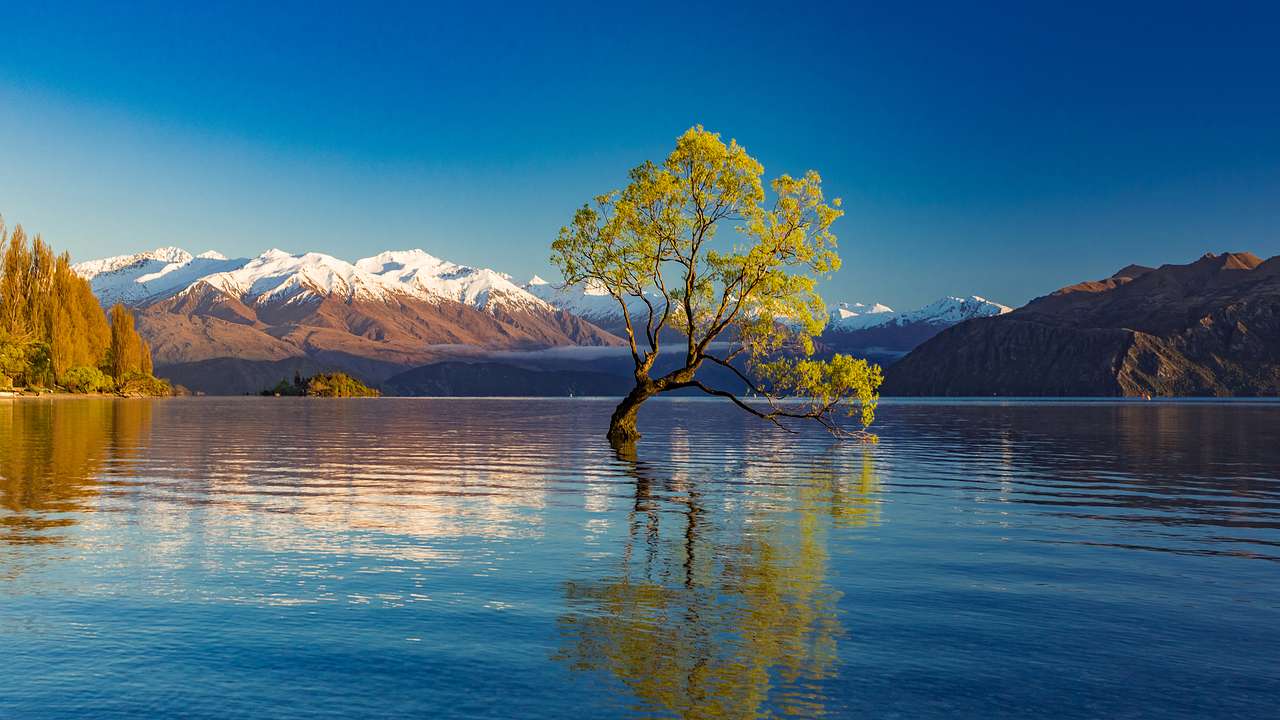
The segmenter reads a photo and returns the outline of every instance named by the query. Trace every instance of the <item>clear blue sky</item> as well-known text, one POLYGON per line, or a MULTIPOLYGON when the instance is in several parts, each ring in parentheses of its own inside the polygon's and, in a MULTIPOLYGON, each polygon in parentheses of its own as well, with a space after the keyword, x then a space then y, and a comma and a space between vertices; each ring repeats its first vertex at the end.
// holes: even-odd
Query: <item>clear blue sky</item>
POLYGON ((548 243, 575 208, 592 195, 623 183, 627 169, 646 158, 661 159, 679 133, 696 122, 740 140, 773 174, 817 168, 849 212, 837 226, 846 267, 823 287, 828 300, 876 300, 908 309, 945 294, 979 294, 1014 305, 1076 280, 1104 276, 1128 263, 1184 262, 1212 249, 1280 254, 1280 10, 1267 3, 1064 4, 1031 10, 1028 3, 810 4, 591 3, 523 8, 477 2, 440 4, 275 4, 191 8, 195 3, 10 4, 4 9, 0 49, 0 212, 83 259, 170 244, 243 256, 266 249, 317 250, 352 259, 386 248, 420 247, 451 260, 494 267, 521 277, 548 271, 548 243))

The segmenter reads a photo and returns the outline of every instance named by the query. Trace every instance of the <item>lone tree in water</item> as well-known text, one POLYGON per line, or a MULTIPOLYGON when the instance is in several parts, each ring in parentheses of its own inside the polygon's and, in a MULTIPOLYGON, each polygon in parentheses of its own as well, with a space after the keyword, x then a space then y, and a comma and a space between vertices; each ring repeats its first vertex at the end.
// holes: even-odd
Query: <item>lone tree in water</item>
POLYGON ((817 279, 840 268, 831 224, 842 215, 838 198, 826 203, 817 171, 798 177, 783 175, 772 181, 768 198, 762 180, 763 166, 733 140, 727 146, 718 135, 697 126, 684 133, 663 165, 647 162, 631 171, 629 184, 582 207, 553 244, 553 259, 568 285, 583 283, 608 293, 621 307, 634 366, 635 386, 614 411, 607 437, 616 445, 637 440, 636 416, 644 400, 664 392, 690 387, 732 401, 745 411, 784 427, 784 419, 813 419, 835 434, 868 437, 882 377, 879 367, 844 354, 816 361, 813 340, 825 326, 826 311, 815 289, 817 279), (704 363, 719 365, 734 373, 762 401, 752 402, 729 390, 708 386, 695 377, 704 363), (656 378, 652 373, 663 340, 674 335, 685 345, 682 365, 656 378), (857 430, 845 429, 839 419, 843 413, 856 418, 857 430))

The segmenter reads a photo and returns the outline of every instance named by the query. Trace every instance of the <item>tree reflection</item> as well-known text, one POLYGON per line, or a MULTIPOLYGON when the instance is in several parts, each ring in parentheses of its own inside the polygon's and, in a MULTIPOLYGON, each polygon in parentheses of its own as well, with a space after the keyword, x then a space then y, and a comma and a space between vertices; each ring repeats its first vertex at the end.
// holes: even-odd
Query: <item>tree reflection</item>
POLYGON ((635 502, 631 508, 621 558, 613 574, 600 580, 566 583, 569 612, 560 619, 564 645, 556 657, 580 671, 606 671, 627 685, 646 706, 686 718, 736 718, 771 713, 811 716, 823 714, 826 702, 820 682, 834 673, 838 638, 844 633, 836 610, 840 594, 828 585, 827 528, 832 524, 848 527, 874 522, 876 481, 870 454, 851 464, 831 459, 813 469, 794 487, 785 512, 765 510, 763 502, 744 513, 728 513, 707 500, 697 483, 679 474, 662 480, 653 466, 621 454, 635 479, 635 502))
POLYGON ((48 530, 75 524, 74 513, 86 511, 99 491, 99 477, 110 462, 126 462, 137 456, 145 445, 151 425, 151 401, 78 399, 46 401, 6 401, 0 407, 0 492, 0 541, 15 543, 55 542, 62 539, 48 530))

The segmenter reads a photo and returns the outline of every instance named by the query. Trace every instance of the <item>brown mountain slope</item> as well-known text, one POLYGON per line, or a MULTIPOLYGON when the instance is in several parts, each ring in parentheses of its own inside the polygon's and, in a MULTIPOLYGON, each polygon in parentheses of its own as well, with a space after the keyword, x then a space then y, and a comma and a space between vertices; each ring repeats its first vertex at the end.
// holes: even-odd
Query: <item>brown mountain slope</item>
POLYGON ((200 283, 182 293, 135 309, 139 330, 151 344, 157 367, 185 365, 223 358, 274 362, 292 358, 341 358, 345 369, 361 359, 388 366, 411 367, 440 359, 444 348, 463 346, 493 350, 519 350, 572 345, 617 345, 620 339, 570 314, 535 307, 489 312, 448 300, 433 301, 399 295, 378 299, 359 299, 325 295, 286 302, 250 305, 208 284, 200 283))
POLYGON ((165 378, 190 390, 215 395, 231 395, 256 394, 275 385, 282 380, 291 380, 295 374, 306 376, 337 369, 375 384, 380 383, 388 377, 404 370, 403 365, 382 363, 378 361, 337 355, 291 357, 275 361, 261 360, 250 360, 228 357, 168 365, 161 368, 165 378))
POLYGON ((1108 279, 1071 285, 1004 316, 967 321, 945 331, 925 343, 887 370, 885 395, 987 396, 993 395, 1164 396, 1188 395, 1251 396, 1280 394, 1280 256, 1264 262, 1250 253, 1209 254, 1186 265, 1166 265, 1154 270, 1132 265, 1108 279))

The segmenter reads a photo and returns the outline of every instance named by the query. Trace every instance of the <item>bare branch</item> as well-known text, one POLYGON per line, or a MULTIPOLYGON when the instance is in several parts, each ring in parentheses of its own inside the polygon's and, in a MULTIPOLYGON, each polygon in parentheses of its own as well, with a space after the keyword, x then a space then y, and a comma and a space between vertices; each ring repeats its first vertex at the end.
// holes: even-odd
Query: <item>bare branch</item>
POLYGON ((712 388, 697 380, 693 380, 678 384, 672 387, 694 387, 707 394, 728 399, 742 409, 755 416, 771 422, 783 430, 794 434, 796 432, 782 423, 779 419, 779 415, 775 413, 764 413, 748 404, 731 392, 716 389, 712 388))
POLYGON ((744 382, 751 391, 761 395, 768 395, 769 393, 761 388, 748 376, 728 361, 711 355, 704 355, 701 358, 730 369, 744 382))

